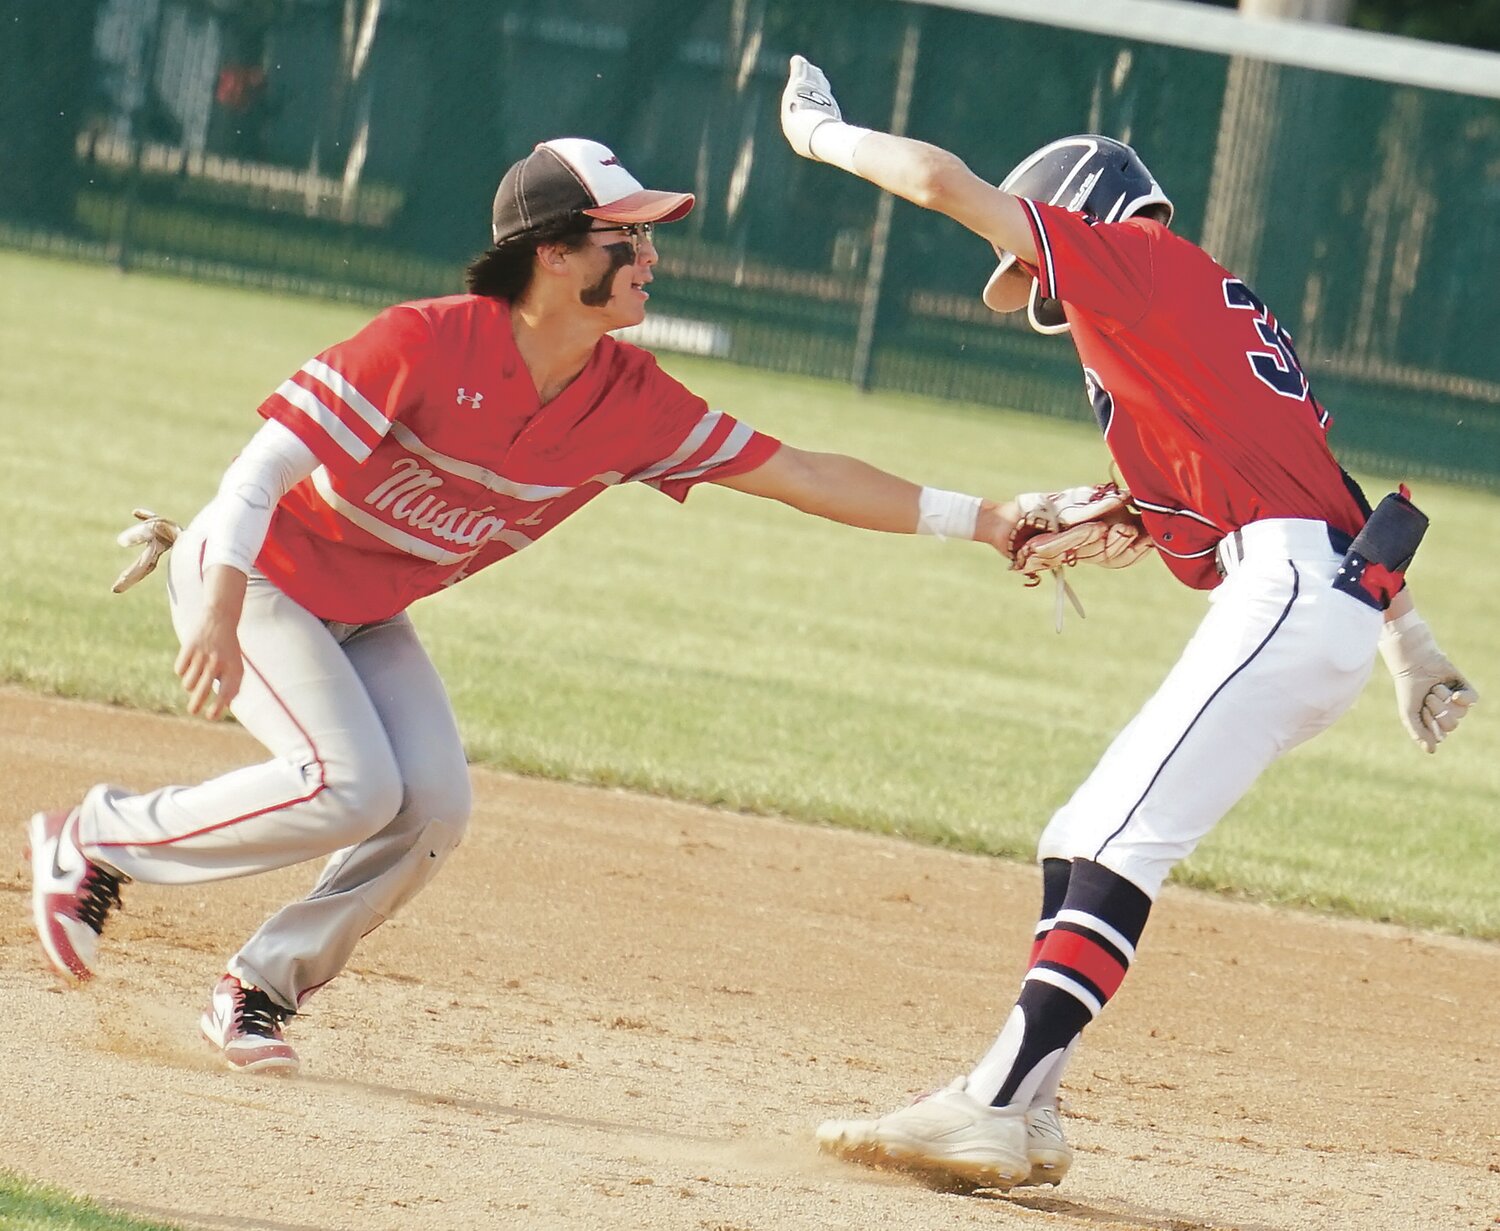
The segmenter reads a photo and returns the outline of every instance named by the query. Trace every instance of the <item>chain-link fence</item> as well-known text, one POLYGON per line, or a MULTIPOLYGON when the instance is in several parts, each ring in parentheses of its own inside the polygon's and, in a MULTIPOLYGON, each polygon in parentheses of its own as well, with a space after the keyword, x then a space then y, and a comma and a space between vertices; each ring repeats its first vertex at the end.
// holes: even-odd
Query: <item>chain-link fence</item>
POLYGON ((778 133, 777 104, 789 52, 802 51, 826 67, 852 119, 944 143, 993 180, 1031 149, 1067 131, 1101 131, 1133 142, 1177 202, 1177 226, 1253 283, 1292 330, 1323 401, 1336 414, 1339 451, 1358 464, 1500 484, 1500 226, 1500 102, 892 0, 441 0, 0 0, 0 243, 302 291, 381 301, 457 290, 463 261, 486 243, 490 199, 501 170, 544 137, 584 134, 611 144, 643 179, 697 192, 699 208, 665 233, 648 341, 768 367, 1057 414, 1087 414, 1071 347, 983 310, 977 294, 993 263, 987 246, 945 219, 888 199, 856 179, 794 157, 778 133))

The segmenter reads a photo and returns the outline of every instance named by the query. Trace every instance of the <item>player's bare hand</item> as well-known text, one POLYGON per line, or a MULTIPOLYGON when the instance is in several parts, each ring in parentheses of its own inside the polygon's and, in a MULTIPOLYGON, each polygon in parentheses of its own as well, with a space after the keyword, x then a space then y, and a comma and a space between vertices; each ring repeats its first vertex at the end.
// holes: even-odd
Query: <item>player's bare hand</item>
POLYGON ((243 677, 243 660, 234 623, 211 614, 206 616, 197 631, 185 640, 175 662, 174 669, 188 695, 187 709, 190 714, 200 714, 211 720, 219 718, 226 711, 238 693, 243 677))
POLYGON ((842 120, 841 111, 831 92, 831 87, 823 71, 800 55, 793 55, 790 60, 789 78, 781 99, 781 122, 784 135, 797 154, 818 161, 811 149, 812 132, 820 125, 830 120, 842 120))
POLYGON ((976 523, 974 539, 987 543, 1009 561, 1011 557, 1009 545, 1015 533, 1021 512, 1015 500, 1010 500, 1003 503, 986 500, 982 503, 976 523))
POLYGON ((1430 754, 1454 731, 1471 706, 1479 700, 1478 691, 1440 651, 1426 622, 1414 610, 1385 624, 1379 647, 1395 683, 1398 713, 1411 738, 1430 754))

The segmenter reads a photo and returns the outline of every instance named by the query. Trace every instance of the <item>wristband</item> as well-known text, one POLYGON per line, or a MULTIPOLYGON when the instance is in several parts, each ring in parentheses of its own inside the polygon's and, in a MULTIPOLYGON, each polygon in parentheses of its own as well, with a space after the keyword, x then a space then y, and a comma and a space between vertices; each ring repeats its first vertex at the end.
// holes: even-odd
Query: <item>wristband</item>
POLYGON ((982 502, 980 497, 924 486, 920 493, 916 533, 934 536, 940 539, 949 538, 973 539, 982 502))
POLYGON ((871 129, 850 125, 840 120, 830 119, 814 127, 808 138, 809 152, 818 160, 840 168, 852 174, 858 174, 854 165, 855 149, 862 139, 871 133, 871 129))

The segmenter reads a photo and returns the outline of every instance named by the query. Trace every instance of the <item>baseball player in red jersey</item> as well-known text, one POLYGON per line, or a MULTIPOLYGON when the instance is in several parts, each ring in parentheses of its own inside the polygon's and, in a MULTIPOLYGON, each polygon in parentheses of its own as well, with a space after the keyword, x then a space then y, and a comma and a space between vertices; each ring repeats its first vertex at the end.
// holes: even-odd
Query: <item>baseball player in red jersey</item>
POLYGON ((471 801, 464 751, 447 696, 405 613, 410 604, 524 549, 610 486, 640 481, 681 502, 696 484, 709 481, 857 527, 1005 543, 1010 531, 995 505, 975 497, 916 485, 846 456, 795 450, 717 410, 660 370, 652 356, 609 335, 643 320, 657 256, 652 225, 682 218, 694 204, 690 194, 645 190, 604 145, 574 137, 546 142, 505 172, 493 206, 493 246, 468 269, 469 294, 398 305, 303 365, 259 407, 265 422, 225 473, 217 496, 182 533, 170 558, 169 593, 189 711, 217 718, 226 708, 269 749, 271 759, 206 782, 137 794, 100 784, 75 808, 35 815, 29 823, 35 925, 51 966, 74 981, 93 975, 100 933, 127 880, 190 885, 329 857, 312 893, 274 914, 228 963, 200 1023, 203 1034, 232 1069, 291 1072, 299 1061, 282 1028, 311 994, 341 971, 358 941, 422 889, 463 836, 471 801))
POLYGON ((1121 985, 1162 882, 1277 756, 1330 725, 1360 694, 1379 646, 1395 677, 1400 714, 1412 737, 1432 752, 1478 695, 1439 650, 1400 583, 1418 514, 1403 498, 1389 497, 1375 514, 1325 445, 1329 416, 1313 396, 1286 331, 1247 285, 1169 228, 1172 204, 1130 147, 1094 134, 1065 138, 1032 154, 997 188, 977 178, 955 155, 930 145, 845 124, 822 72, 795 56, 781 108, 784 133, 798 154, 840 167, 914 203, 948 215, 991 243, 1002 258, 983 295, 995 311, 1025 310, 1042 333, 1070 332, 1083 366, 1087 393, 1112 456, 1163 560, 1178 580, 1211 593, 1209 613, 1157 693, 1115 739, 1095 770, 1046 827, 1039 844, 1044 896, 1027 975, 1000 1035, 972 1072, 910 1106, 874 1120, 826 1122, 818 1131, 822 1147, 842 1157, 1000 1188, 1061 1181, 1073 1159, 1056 1110, 1059 1079, 1083 1029, 1121 985))

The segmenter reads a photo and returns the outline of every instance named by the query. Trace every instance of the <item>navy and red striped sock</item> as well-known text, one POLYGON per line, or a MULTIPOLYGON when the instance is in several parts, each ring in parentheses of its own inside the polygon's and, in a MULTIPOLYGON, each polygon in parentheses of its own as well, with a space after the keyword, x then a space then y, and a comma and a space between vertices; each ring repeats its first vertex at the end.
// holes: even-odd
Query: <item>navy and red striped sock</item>
POLYGON ((1048 898, 1061 884, 1061 871, 1044 866, 1043 920, 1038 929, 1038 941, 1016 1005, 994 1045, 969 1078, 968 1089, 973 1096, 997 1106, 1013 1105, 1030 1106, 1044 1083, 1055 1091, 1057 1068, 1080 1033, 1117 991, 1130 965, 1151 908, 1151 899, 1135 885, 1099 864, 1081 858, 1069 864, 1061 904, 1052 912, 1048 898))

